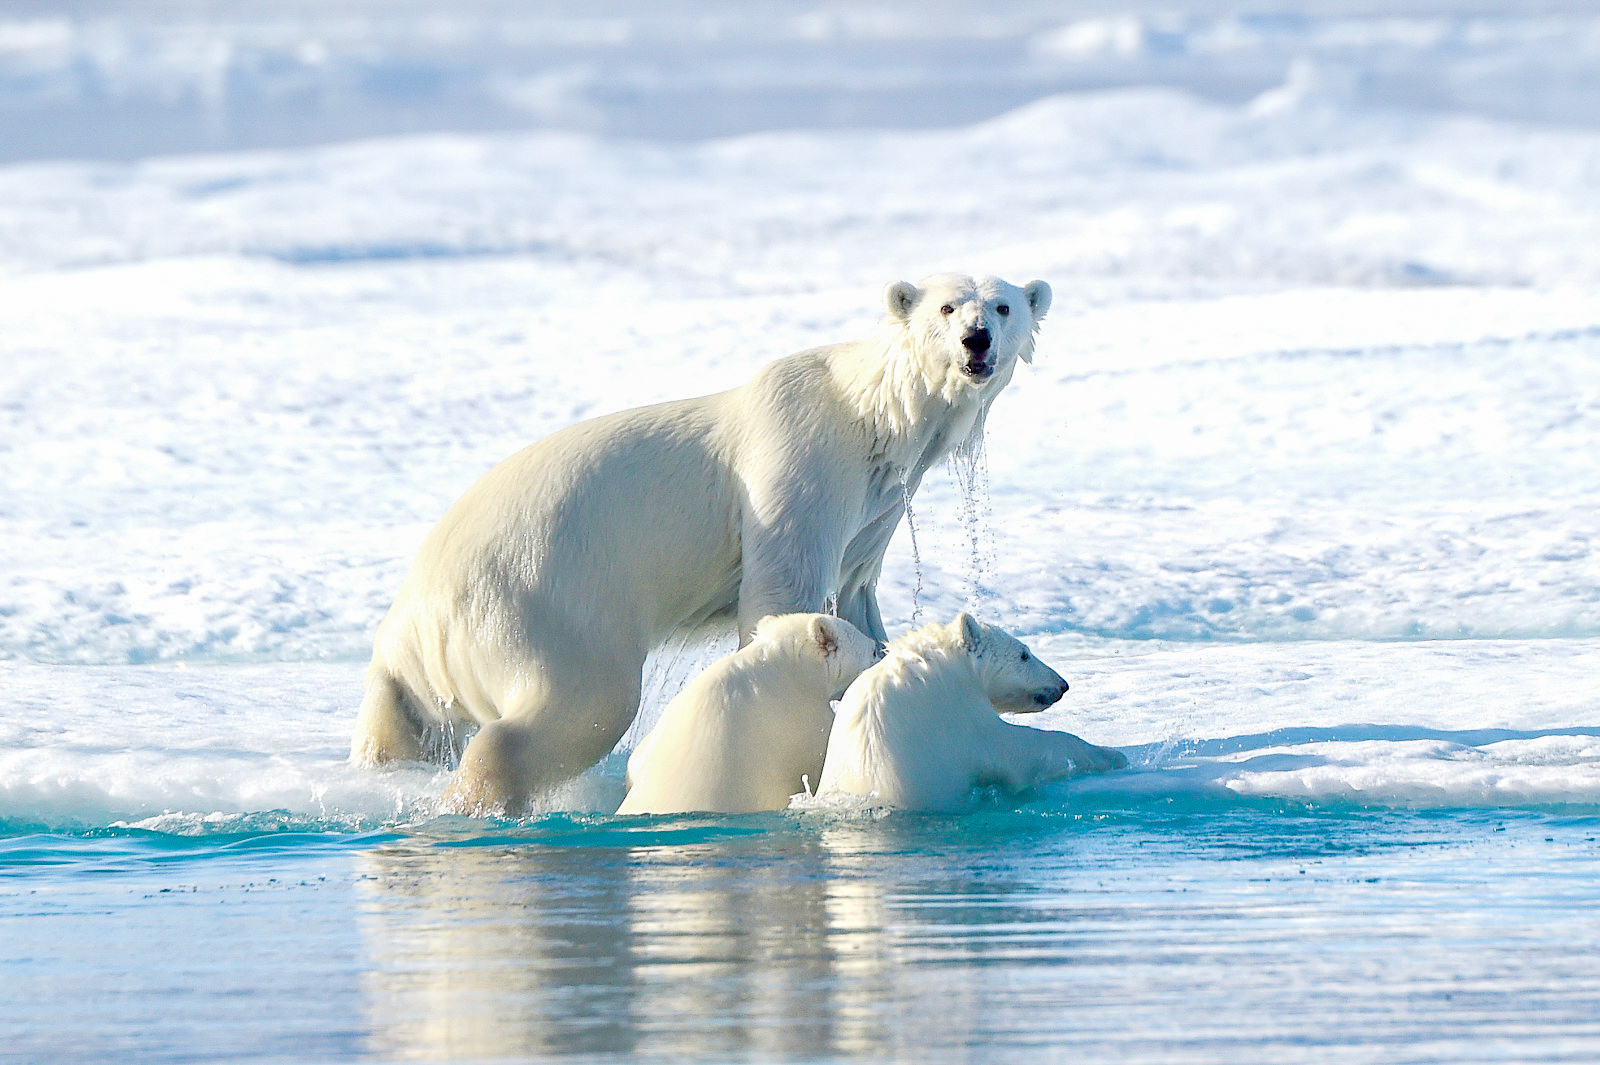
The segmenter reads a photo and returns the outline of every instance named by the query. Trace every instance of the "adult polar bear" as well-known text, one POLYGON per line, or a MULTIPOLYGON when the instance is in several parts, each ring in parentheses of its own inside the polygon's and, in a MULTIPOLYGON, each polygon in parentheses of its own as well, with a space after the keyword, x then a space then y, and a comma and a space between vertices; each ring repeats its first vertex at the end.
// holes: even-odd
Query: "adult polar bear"
POLYGON ((1018 288, 997 278, 944 275, 886 287, 887 316, 869 338, 801 352, 766 365, 749 383, 727 392, 624 411, 567 427, 522 450, 488 472, 450 508, 422 545, 402 588, 379 628, 352 744, 352 760, 363 763, 424 757, 428 732, 457 735, 478 726, 446 794, 446 807, 462 813, 519 812, 530 796, 589 767, 610 751, 637 714, 645 655, 672 631, 736 612, 743 645, 762 616, 829 609, 882 644, 886 637, 874 594, 883 555, 911 495, 930 466, 973 435, 1020 359, 1031 362, 1034 332, 1051 304, 1051 288, 1040 280, 1018 288))

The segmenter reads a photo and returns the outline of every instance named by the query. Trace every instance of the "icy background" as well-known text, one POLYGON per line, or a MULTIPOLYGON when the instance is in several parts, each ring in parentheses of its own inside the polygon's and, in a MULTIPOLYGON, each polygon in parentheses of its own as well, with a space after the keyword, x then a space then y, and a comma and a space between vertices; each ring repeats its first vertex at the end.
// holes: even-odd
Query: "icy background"
MULTIPOLYGON (((16 825, 185 827, 264 816, 363 826, 425 814, 442 778, 422 768, 357 773, 341 763, 371 635, 421 538, 451 500, 505 454, 580 417, 738 384, 769 358, 869 331, 886 281, 951 269, 1049 280, 1056 294, 1033 368, 1022 367, 989 423, 987 491, 968 498, 948 475, 931 477, 916 502, 922 593, 904 532, 892 546, 880 594, 891 630, 969 605, 1027 638, 1074 683, 1071 696, 1036 722, 1128 748, 1138 771, 1062 793, 1188 791, 1393 806, 1600 804, 1600 13, 1583 3, 1133 5, 1112 16, 1095 4, 562 4, 11 2, 0 13, 0 821, 16 825)), ((620 796, 616 759, 557 802, 600 811, 620 796)), ((657 703, 696 661, 694 651, 654 670, 657 703)))

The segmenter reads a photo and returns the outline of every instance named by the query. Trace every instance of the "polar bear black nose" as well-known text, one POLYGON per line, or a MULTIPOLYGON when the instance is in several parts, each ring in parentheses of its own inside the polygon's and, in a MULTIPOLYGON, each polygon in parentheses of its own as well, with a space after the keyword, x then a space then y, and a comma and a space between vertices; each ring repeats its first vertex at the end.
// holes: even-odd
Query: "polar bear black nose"
POLYGON ((968 351, 974 354, 979 354, 988 350, 991 343, 991 335, 987 329, 980 329, 963 337, 962 344, 968 351))
POLYGON ((1062 680, 1058 689, 1052 693, 1048 692, 1041 692, 1034 694, 1033 701, 1042 707, 1051 706, 1062 698, 1069 689, 1068 684, 1062 680))

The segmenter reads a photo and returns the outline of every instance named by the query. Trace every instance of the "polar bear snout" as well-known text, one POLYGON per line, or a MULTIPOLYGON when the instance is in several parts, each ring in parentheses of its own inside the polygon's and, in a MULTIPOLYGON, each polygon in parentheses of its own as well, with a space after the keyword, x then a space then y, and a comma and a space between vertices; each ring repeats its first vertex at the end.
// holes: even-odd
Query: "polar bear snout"
POLYGON ((962 368, 969 376, 980 379, 989 377, 994 372, 995 366, 988 357, 992 350, 992 334, 985 328, 981 327, 963 335, 960 342, 969 355, 962 368))
POLYGON ((1037 691, 1032 697, 1034 703, 1042 710, 1053 705, 1061 699, 1069 689, 1069 685, 1065 680, 1061 680, 1058 685, 1049 689, 1037 691))

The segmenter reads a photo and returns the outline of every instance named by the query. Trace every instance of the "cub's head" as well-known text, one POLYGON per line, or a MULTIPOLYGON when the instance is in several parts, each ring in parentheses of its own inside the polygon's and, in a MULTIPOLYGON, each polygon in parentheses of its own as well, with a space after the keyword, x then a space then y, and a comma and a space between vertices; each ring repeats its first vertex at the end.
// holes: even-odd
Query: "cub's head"
POLYGON ((829 699, 838 698, 860 673, 873 663, 877 655, 876 643, 847 621, 825 614, 797 613, 764 617, 757 625, 751 645, 760 645, 769 650, 820 664, 829 685, 829 699))
POLYGON ((1056 703, 1068 689, 1068 684, 1062 677, 1036 658, 1024 644, 999 628, 962 613, 950 626, 952 636, 957 639, 971 657, 986 695, 998 711, 1004 713, 1024 713, 1041 711, 1056 703))
POLYGON ((1019 288, 993 276, 973 277, 949 274, 926 278, 917 286, 904 281, 892 283, 884 290, 889 320, 905 328, 912 347, 925 361, 924 369, 943 386, 952 381, 973 388, 999 390, 1011 377, 1017 358, 1031 363, 1036 329, 1051 305, 1050 285, 1036 279, 1019 288))

